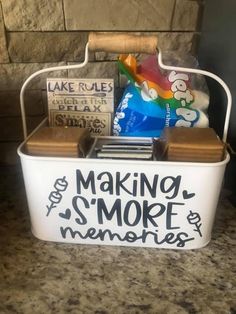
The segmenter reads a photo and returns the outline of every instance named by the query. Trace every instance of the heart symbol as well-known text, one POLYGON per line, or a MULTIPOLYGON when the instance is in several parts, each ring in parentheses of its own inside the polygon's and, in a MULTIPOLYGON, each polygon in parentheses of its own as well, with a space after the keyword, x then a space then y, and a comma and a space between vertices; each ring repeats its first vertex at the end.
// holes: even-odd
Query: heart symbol
POLYGON ((183 198, 185 199, 189 199, 195 196, 195 193, 188 193, 185 189, 183 192, 183 198))
POLYGON ((71 211, 68 207, 65 212, 66 213, 59 213, 59 215, 61 218, 68 219, 69 220, 71 216, 71 211))

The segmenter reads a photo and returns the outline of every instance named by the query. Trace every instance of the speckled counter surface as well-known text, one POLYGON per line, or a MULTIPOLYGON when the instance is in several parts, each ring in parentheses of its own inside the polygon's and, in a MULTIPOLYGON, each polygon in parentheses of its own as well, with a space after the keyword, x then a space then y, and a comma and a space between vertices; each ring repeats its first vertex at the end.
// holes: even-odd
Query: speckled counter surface
POLYGON ((232 314, 236 312, 236 240, 235 236, 236 216, 236 210, 225 197, 221 198, 217 214, 212 240, 208 246, 199 250, 187 251, 101 246, 74 245, 49 243, 38 240, 31 235, 30 226, 21 171, 14 168, 2 168, 1 173, 0 237, 0 313, 17 313, 21 314, 44 313, 95 313, 99 314, 112 313, 222 313, 232 314))

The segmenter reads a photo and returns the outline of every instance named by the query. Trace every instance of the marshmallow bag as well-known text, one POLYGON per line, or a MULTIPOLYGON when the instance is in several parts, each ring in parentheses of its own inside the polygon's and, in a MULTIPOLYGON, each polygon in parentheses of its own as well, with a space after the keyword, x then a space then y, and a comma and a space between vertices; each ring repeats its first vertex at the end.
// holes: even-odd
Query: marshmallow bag
MULTIPOLYGON (((204 77, 201 75, 186 73, 174 70, 170 71, 162 70, 159 65, 156 55, 151 55, 138 65, 134 56, 130 55, 121 55, 118 61, 120 72, 126 76, 128 80, 123 96, 116 110, 113 126, 113 134, 123 136, 143 136, 158 137, 164 127, 208 127, 209 123, 207 115, 207 111, 209 103, 209 96, 207 86, 204 77)), ((170 53, 166 53, 164 60, 169 64, 182 65, 194 67, 198 66, 195 58, 191 56, 186 56, 182 58, 178 58, 170 53)))

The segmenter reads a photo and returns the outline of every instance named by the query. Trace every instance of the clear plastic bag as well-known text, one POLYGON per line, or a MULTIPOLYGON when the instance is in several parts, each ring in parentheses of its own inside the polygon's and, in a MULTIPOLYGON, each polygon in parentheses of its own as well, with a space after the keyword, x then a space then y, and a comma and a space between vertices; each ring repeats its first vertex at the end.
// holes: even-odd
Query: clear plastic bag
MULTIPOLYGON (((151 55, 138 65, 136 59, 131 55, 121 55, 118 62, 120 71, 127 77, 128 83, 115 114, 113 126, 113 134, 125 136, 145 136, 158 137, 164 127, 176 126, 193 127, 207 127, 209 123, 207 112, 209 104, 209 95, 206 82, 203 76, 172 71, 163 71, 158 64, 156 55, 151 55)), ((165 53, 164 60, 166 64, 196 68, 198 64, 195 58, 188 55, 183 58, 180 58, 172 53, 165 53)))

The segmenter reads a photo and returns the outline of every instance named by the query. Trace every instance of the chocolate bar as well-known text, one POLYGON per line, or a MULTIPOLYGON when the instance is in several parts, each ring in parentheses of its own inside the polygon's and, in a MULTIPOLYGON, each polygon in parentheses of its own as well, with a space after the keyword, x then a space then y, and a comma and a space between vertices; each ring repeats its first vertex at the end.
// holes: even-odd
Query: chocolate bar
POLYGON ((102 150, 97 152, 97 157, 100 158, 122 159, 141 159, 148 160, 152 159, 152 152, 140 151, 136 151, 128 150, 130 151, 114 150, 102 150))

